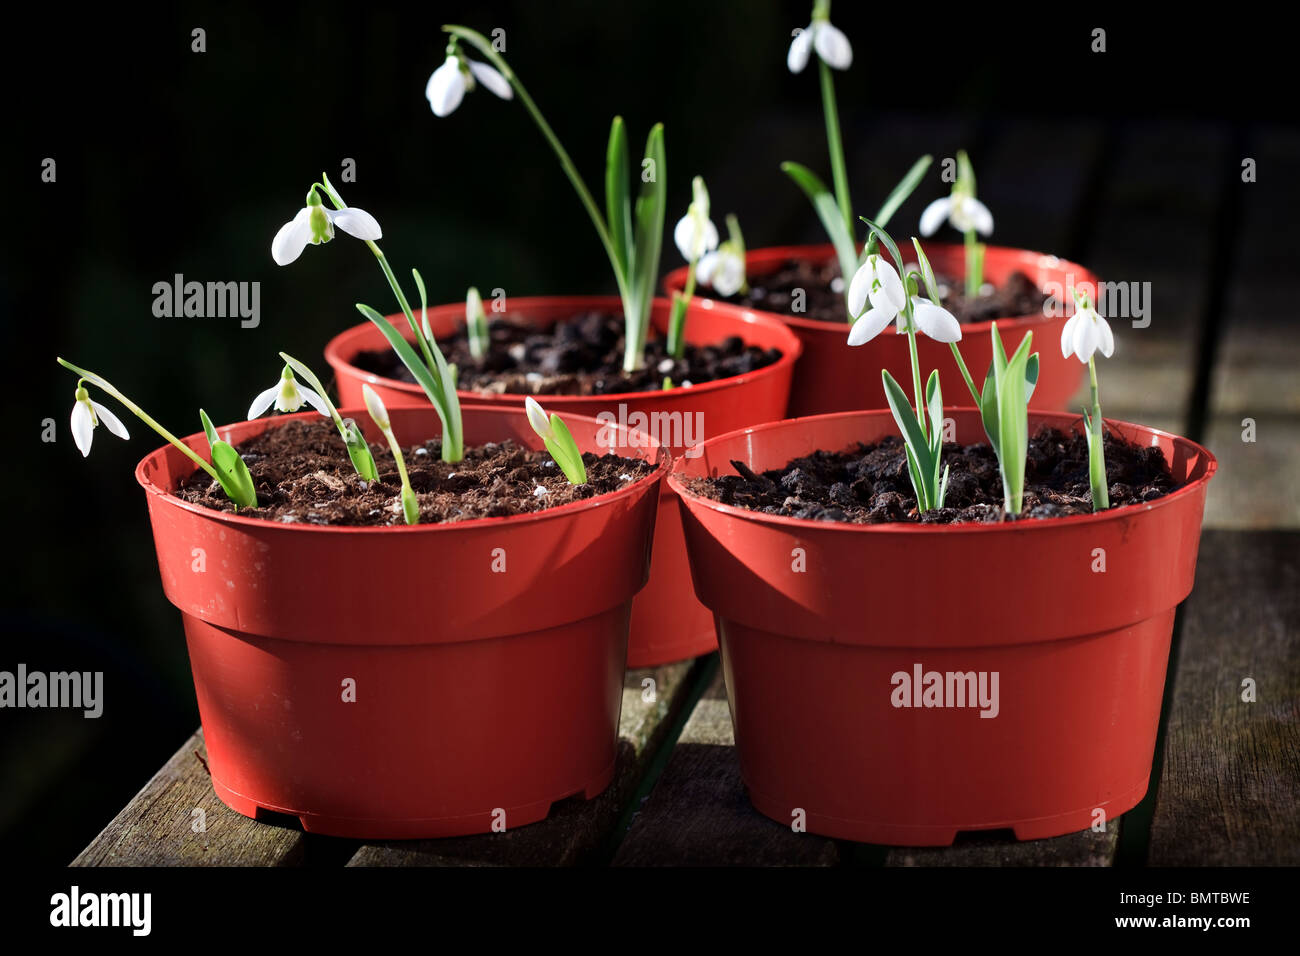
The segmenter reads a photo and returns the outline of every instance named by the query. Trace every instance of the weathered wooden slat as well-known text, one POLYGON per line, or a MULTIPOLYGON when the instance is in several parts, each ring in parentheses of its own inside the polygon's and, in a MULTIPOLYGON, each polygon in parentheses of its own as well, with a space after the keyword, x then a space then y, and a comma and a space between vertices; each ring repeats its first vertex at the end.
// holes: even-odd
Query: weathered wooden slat
POLYGON ((536 824, 500 833, 438 840, 375 843, 362 846, 351 859, 348 866, 564 866, 604 862, 600 858, 647 765, 678 712, 689 689, 695 662, 683 662, 659 668, 627 672, 620 719, 620 752, 615 777, 607 789, 590 802, 577 796, 554 805, 549 818, 536 824), (644 685, 646 679, 655 682, 652 688, 644 685))
POLYGON ((1121 821, 1111 821, 1105 833, 1086 831, 1048 839, 1018 842, 1009 837, 982 836, 941 848, 891 848, 885 855, 885 866, 1051 866, 1106 867, 1114 864, 1121 821))
POLYGON ((206 753, 201 730, 195 733, 117 816, 73 862, 72 866, 293 866, 303 864, 307 838, 303 832, 272 824, 256 822, 229 809, 214 794, 206 766, 206 753))
POLYGON ((1208 531, 1201 541, 1195 591, 1187 602, 1158 797, 1152 821, 1148 860, 1151 865, 1300 865, 1300 532, 1208 531), (1242 700, 1244 679, 1255 681, 1257 700, 1251 704, 1242 700))
POLYGON ((839 851, 835 842, 812 834, 798 833, 755 812, 745 793, 734 743, 734 735, 721 672, 693 710, 663 773, 617 851, 614 866, 827 866, 839 863, 839 851))

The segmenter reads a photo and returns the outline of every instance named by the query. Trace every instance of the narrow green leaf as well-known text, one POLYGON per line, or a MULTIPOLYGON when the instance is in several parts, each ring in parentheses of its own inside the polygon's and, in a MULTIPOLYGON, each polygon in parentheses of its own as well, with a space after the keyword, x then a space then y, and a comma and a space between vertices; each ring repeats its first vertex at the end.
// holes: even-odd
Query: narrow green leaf
POLYGON ((1022 507, 1028 438, 1027 409, 1025 398, 1025 366, 1028 354, 1018 349, 1013 359, 1009 361, 999 389, 998 399, 1001 452, 998 457, 1004 483, 1004 505, 1009 513, 1018 514, 1022 507))
POLYGON ((923 512, 930 510, 925 478, 925 472, 917 459, 910 446, 905 445, 905 452, 909 475, 917 501, 918 510, 923 512))
POLYGON ((633 240, 632 231, 630 198, 628 188, 628 148, 625 126, 621 116, 617 116, 612 120, 606 158, 606 212, 608 225, 616 256, 625 275, 629 272, 629 258, 633 240))
POLYGON ((254 484, 246 465, 236 450, 228 443, 219 438, 215 429, 205 411, 200 409, 200 415, 205 435, 210 445, 211 463, 218 475, 219 482, 227 496, 239 507, 258 507, 254 484))
POLYGON ((201 407, 199 411, 204 432, 210 446, 214 444, 220 440, 215 428, 204 410, 201 407))
POLYGON ((571 484, 580 485, 587 483, 587 475, 581 453, 568 427, 558 414, 552 412, 550 419, 553 437, 544 441, 545 445, 571 484))
POLYGON ((896 268, 901 276, 904 264, 901 254, 893 238, 878 225, 865 217, 860 217, 870 230, 872 235, 878 237, 894 260, 896 268))
POLYGON ((949 466, 945 465, 943 471, 942 477, 940 481, 935 508, 943 508, 945 503, 949 474, 949 466))
POLYGON ((876 214, 875 221, 881 227, 886 225, 900 206, 906 201, 919 185, 932 162, 932 156, 928 154, 919 158, 890 193, 876 214))
POLYGON ((888 403, 905 442, 921 467, 922 474, 928 473, 932 464, 928 443, 907 395, 886 369, 881 372, 888 403))
POLYGON ((1026 394, 1025 398, 1027 403, 1031 400, 1039 375, 1039 354, 1035 352, 1029 356, 1026 366, 1025 380, 1026 382, 1026 394))
POLYGON ((926 287, 926 292, 928 296, 935 305, 941 305, 938 289, 938 283, 930 263, 918 239, 913 236, 913 244, 918 257, 918 263, 921 269, 922 277, 926 287))
POLYGON ((807 196, 834 247, 846 285, 850 282, 858 266, 858 256, 855 242, 846 225, 835 197, 815 173, 799 163, 783 162, 780 168, 807 196))
POLYGON ((653 178, 649 180, 643 178, 635 207, 635 228, 633 250, 630 258, 629 281, 637 314, 626 318, 633 324, 638 355, 643 352, 649 324, 648 320, 657 278, 662 247, 667 198, 666 163, 663 125, 659 123, 652 128, 646 140, 645 159, 652 160, 653 178))
POLYGON ((1000 454, 1000 438, 998 394, 995 370, 995 362, 991 362, 982 390, 980 406, 982 423, 991 446, 996 454, 1000 454))

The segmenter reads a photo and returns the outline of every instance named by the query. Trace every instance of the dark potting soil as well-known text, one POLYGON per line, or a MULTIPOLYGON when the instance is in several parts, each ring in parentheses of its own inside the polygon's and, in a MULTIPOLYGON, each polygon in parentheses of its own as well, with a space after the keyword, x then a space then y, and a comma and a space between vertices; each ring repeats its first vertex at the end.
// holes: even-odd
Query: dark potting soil
MULTIPOLYGON (((841 276, 838 261, 816 262, 805 260, 788 260, 773 272, 751 278, 749 291, 723 300, 760 310, 847 325, 847 312, 843 292, 833 291, 830 284, 841 276), (805 311, 796 313, 792 310, 796 288, 803 290, 805 311)), ((987 282, 979 297, 968 299, 964 294, 963 280, 936 275, 941 303, 962 324, 1040 314, 1050 297, 1044 293, 1023 273, 1015 272, 1001 285, 996 287, 987 282)), ((711 290, 701 287, 698 294, 712 296, 711 290)))
MULTIPOLYGON (((400 500, 401 484, 393 457, 386 444, 370 444, 379 478, 369 484, 357 476, 334 424, 322 421, 295 420, 271 429, 236 446, 252 475, 260 507, 238 510, 238 515, 291 523, 354 526, 405 525, 400 500)), ((509 440, 466 449, 464 460, 450 465, 441 461, 441 441, 436 439, 403 450, 410 482, 419 499, 421 523, 441 523, 536 512, 617 490, 654 472, 652 463, 613 455, 583 454, 588 483, 573 487, 545 451, 533 451, 509 440), (544 496, 534 493, 538 486, 546 489, 544 496)), ((196 470, 175 493, 184 500, 219 511, 236 512, 235 506, 205 472, 196 470)))
MULTIPOLYGON (((448 363, 457 365, 459 390, 496 394, 557 395, 602 395, 661 389, 666 376, 675 385, 698 384, 748 373, 779 361, 781 351, 748 346, 736 335, 714 345, 699 346, 686 343, 682 360, 668 356, 663 338, 649 338, 645 349, 646 367, 631 373, 623 372, 624 328, 622 316, 589 311, 558 322, 549 329, 539 329, 522 317, 505 316, 489 318, 489 350, 481 363, 472 356, 464 328, 454 336, 437 341, 448 363)), ((352 361, 361 370, 392 379, 413 382, 414 378, 391 349, 360 352, 352 361)))
MULTIPOLYGON (((895 435, 878 442, 835 453, 822 451, 790 461, 785 467, 756 475, 741 463, 731 462, 739 474, 689 480, 688 485, 695 493, 725 504, 771 514, 805 519, 870 524, 888 522, 939 523, 989 523, 1004 520, 1002 483, 995 456, 989 444, 944 444, 943 460, 950 468, 944 508, 918 514, 905 459, 904 443, 895 435)), ((1086 439, 1042 425, 1030 438, 1021 520, 1092 513, 1086 439)), ((1111 507, 1148 502, 1174 491, 1177 487, 1160 448, 1137 446, 1107 432, 1104 446, 1111 507)))

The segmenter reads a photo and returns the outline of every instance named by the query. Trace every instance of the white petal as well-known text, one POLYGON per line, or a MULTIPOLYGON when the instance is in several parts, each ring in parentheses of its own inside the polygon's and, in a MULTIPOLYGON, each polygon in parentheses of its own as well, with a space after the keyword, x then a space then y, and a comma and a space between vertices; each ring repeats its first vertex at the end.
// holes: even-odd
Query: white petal
POLYGON ((694 218, 688 213, 679 220, 674 229, 674 241, 680 253, 685 260, 690 261, 695 257, 691 254, 694 246, 695 226, 694 218))
POLYGON ((377 240, 382 238, 382 231, 379 225, 372 215, 362 209, 350 207, 342 210, 328 211, 331 220, 338 228, 355 237, 364 240, 377 240))
POLYGON ((868 261, 858 268, 851 280, 847 298, 847 302, 850 318, 860 316, 867 304, 868 297, 874 278, 874 271, 872 263, 868 261))
POLYGON ((978 232, 983 235, 990 235, 993 230, 993 218, 991 212, 982 202, 972 197, 967 197, 964 202, 964 213, 978 232))
POLYGON ((278 265, 285 266, 295 261, 310 242, 312 237, 310 222, 310 210, 304 206, 291 221, 283 225, 274 237, 272 245, 272 257, 278 265))
POLYGON ((833 68, 840 70, 848 69, 852 62, 852 48, 847 36, 838 28, 829 22, 824 22, 818 26, 814 36, 814 44, 817 52, 821 59, 833 68))
POLYGON ((301 397, 323 416, 330 417, 330 412, 322 396, 307 386, 299 385, 298 389, 301 397))
POLYGON ((257 395, 251 404, 246 417, 250 421, 258 417, 269 409, 278 396, 280 389, 279 382, 277 384, 257 395))
POLYGON ((1074 329, 1080 319, 1080 314, 1077 310, 1067 321, 1062 329, 1061 338, 1061 349, 1063 358, 1068 358, 1072 353, 1074 349, 1073 344, 1074 329))
POLYGON ((500 98, 508 100, 513 98, 513 88, 501 73, 488 64, 470 60, 469 68, 476 79, 484 86, 500 98))
POLYGON ((724 297, 729 297, 739 292, 744 282, 745 273, 744 264, 739 256, 731 253, 721 253, 719 261, 719 266, 714 276, 712 285, 715 292, 724 297))
POLYGON ((1099 349, 1105 357, 1110 357, 1114 351, 1114 340, 1113 333, 1107 320, 1098 314, 1096 319, 1099 333, 1099 349))
POLYGON ((894 267, 880 258, 876 258, 875 277, 881 285, 869 293, 868 297, 874 307, 891 310, 894 315, 903 310, 906 303, 906 294, 902 281, 894 267))
POLYGON ((804 69, 808 62, 815 31, 814 26, 810 25, 794 36, 787 55, 787 66, 792 73, 799 73, 804 69))
POLYGON ((944 197, 931 202, 923 212, 920 218, 919 230, 923 236, 931 236, 949 215, 952 202, 951 197, 944 197))
POLYGON ((426 96, 436 116, 445 117, 457 108, 464 96, 466 85, 464 76, 460 70, 457 57, 448 57, 444 64, 434 71, 426 87, 426 96))
POLYGON ((720 263, 721 253, 715 252, 707 252, 701 257, 696 269, 696 275, 697 281, 705 285, 711 286, 713 276, 720 263))
POLYGON ((77 401, 74 405, 71 416, 71 429, 75 444, 84 457, 88 456, 91 449, 93 437, 94 422, 90 410, 83 401, 77 401))
POLYGON ((544 438, 549 438, 552 434, 552 428, 548 417, 538 402, 530 396, 526 400, 526 413, 530 424, 534 431, 544 438))
POLYGON ((362 385, 363 401, 372 419, 383 430, 387 430, 390 425, 389 417, 385 405, 379 396, 368 383, 362 385))
POLYGON ((112 411, 100 403, 91 401, 98 420, 104 424, 111 433, 124 440, 129 440, 129 434, 123 424, 112 411))
POLYGON ((913 296, 913 315, 917 328, 931 339, 939 342, 950 343, 960 341, 962 335, 960 325, 954 316, 947 310, 928 300, 913 296))
POLYGON ((1082 315, 1073 334, 1073 351, 1081 362, 1086 363, 1096 350, 1099 340, 1099 334, 1096 323, 1087 315, 1082 315))
POLYGON ((860 346, 874 338, 889 325, 895 316, 890 312, 873 308, 856 320, 851 328, 848 340, 848 346, 860 346))

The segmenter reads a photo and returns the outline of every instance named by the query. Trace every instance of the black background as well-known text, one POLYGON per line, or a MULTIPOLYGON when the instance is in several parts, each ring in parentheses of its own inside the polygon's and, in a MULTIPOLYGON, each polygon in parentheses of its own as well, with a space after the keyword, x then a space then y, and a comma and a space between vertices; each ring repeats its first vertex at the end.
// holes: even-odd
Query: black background
MULTIPOLYGON (((655 3, 181 4, 155 11, 121 5, 89 15, 49 3, 5 31, 4 265, 0 291, 6 333, 5 498, 9 507, 0 669, 105 670, 106 715, 94 722, 67 711, 0 711, 0 847, 31 860, 64 864, 81 849, 198 725, 179 617, 161 595, 145 508, 131 470, 158 441, 128 415, 129 445, 99 431, 91 458, 83 462, 66 430, 75 379, 53 364, 57 353, 103 374, 181 435, 197 430, 200 404, 218 423, 242 419, 252 395, 276 381, 278 349, 306 357, 324 374, 323 342, 358 319, 353 301, 387 305, 389 292, 366 250, 346 236, 282 269, 270 260, 270 240, 323 169, 337 178, 344 157, 356 159, 358 182, 339 187, 383 224, 385 249, 400 276, 419 266, 434 303, 459 300, 470 283, 515 295, 613 291, 607 260, 569 186, 523 108, 477 90, 446 120, 432 116, 422 91, 444 54, 443 21, 507 30, 506 54, 598 195, 609 119, 622 113, 635 149, 655 120, 666 123, 670 226, 685 210, 694 173, 709 181, 717 220, 735 210, 751 247, 822 239, 808 205, 776 168, 781 159, 801 160, 829 178, 815 68, 793 77, 784 64, 791 29, 807 24, 809 3, 664 0, 655 3), (261 282, 261 326, 242 330, 237 319, 155 319, 152 286, 178 273, 189 279, 261 282), (192 28, 206 29, 207 52, 191 53, 192 28), (57 160, 57 182, 40 182, 43 158, 57 160), (54 418, 60 440, 41 443, 41 422, 54 418)), ((856 61, 836 82, 846 141, 888 146, 855 150, 848 159, 855 198, 873 209, 915 156, 950 145, 925 141, 927 123, 956 119, 967 130, 983 196, 1016 194, 1041 208, 1045 227, 1057 214, 1052 180, 1012 181, 980 161, 980 146, 1008 122, 1030 120, 1057 137, 1075 118, 1119 126, 1175 117, 1217 120, 1242 142, 1261 124, 1291 124, 1294 81, 1281 28, 1198 7, 1167 7, 1168 15, 1078 4, 944 7, 836 1, 832 18, 853 39, 856 61), (1108 52, 1090 52, 1092 28, 1107 29, 1108 52)), ((995 241, 1037 249, 1060 231, 1030 225, 995 241)), ((925 203, 946 191, 934 172, 898 217, 912 223, 925 203)), ((663 268, 679 265, 669 242, 663 268)))

